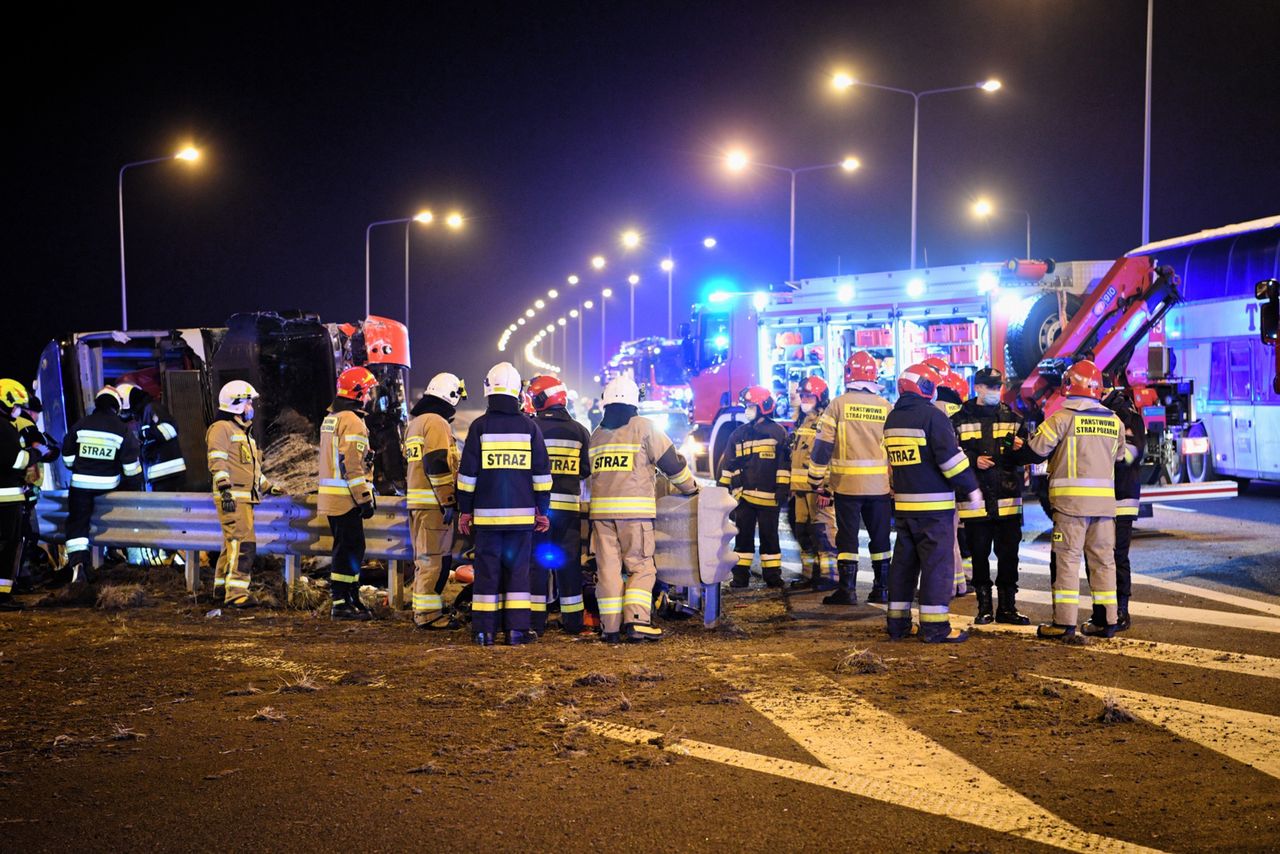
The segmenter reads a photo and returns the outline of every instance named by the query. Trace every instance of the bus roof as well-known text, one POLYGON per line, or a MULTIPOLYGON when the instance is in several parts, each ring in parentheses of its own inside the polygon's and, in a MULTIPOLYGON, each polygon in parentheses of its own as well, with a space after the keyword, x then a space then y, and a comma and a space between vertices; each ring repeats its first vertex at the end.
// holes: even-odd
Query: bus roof
POLYGON ((1251 233, 1271 228, 1280 227, 1280 214, 1245 222, 1204 230, 1188 235, 1152 242, 1134 249, 1126 253, 1126 257, 1150 254, 1166 250, 1190 246, 1197 244, 1251 233))

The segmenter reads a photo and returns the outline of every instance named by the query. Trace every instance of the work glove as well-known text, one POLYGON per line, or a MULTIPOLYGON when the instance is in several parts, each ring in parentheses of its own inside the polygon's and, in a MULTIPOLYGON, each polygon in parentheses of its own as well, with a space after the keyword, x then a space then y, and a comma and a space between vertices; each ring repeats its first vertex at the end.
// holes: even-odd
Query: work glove
POLYGON ((236 508, 236 502, 229 489, 220 490, 220 508, 223 513, 228 514, 234 513, 236 508))
POLYGON ((363 504, 359 505, 361 518, 366 520, 372 518, 376 511, 376 501, 371 499, 371 500, 363 504))
POLYGON ((833 504, 833 499, 829 491, 824 488, 817 490, 817 500, 818 506, 824 508, 829 507, 833 504))
POLYGON ((460 533, 469 536, 472 532, 472 526, 473 514, 467 513, 461 513, 458 518, 458 528, 460 533))
POLYGON ((453 506, 447 506, 442 508, 442 515, 443 521, 446 526, 451 526, 456 516, 456 508, 453 506))
POLYGON ((550 521, 548 515, 535 515, 534 531, 540 533, 548 531, 550 527, 550 521))

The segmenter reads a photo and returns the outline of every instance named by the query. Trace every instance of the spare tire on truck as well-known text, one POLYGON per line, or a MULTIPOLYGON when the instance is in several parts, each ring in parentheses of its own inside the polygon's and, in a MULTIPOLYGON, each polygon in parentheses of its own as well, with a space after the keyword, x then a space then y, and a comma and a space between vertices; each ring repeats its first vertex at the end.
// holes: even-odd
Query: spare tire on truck
MULTIPOLYGON (((1062 331, 1058 310, 1058 299, 1056 293, 1043 293, 1025 298, 1011 317, 1006 334, 1006 363, 1017 377, 1026 377, 1035 369, 1046 351, 1062 331)), ((1071 319, 1081 307, 1082 300, 1074 294, 1068 294, 1066 298, 1067 319, 1071 319)))

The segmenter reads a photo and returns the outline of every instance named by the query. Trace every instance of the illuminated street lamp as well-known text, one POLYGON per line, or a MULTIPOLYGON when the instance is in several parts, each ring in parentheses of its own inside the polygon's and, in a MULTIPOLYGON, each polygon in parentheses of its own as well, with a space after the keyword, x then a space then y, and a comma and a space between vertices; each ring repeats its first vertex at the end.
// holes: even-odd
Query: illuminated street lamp
POLYGON ((173 155, 126 163, 118 171, 118 209, 120 248, 122 330, 128 331, 127 298, 127 284, 125 254, 123 187, 124 174, 127 169, 175 160, 180 160, 190 163, 199 159, 199 151, 193 147, 187 146, 173 155))
POLYGON ((624 248, 629 249, 634 249, 640 245, 641 239, 640 233, 633 229, 630 229, 621 233, 620 240, 624 248))
MULTIPOLYGON (((861 163, 856 157, 848 156, 838 163, 795 168, 784 167, 750 160, 742 150, 736 149, 729 152, 725 159, 726 166, 730 171, 741 172, 749 165, 790 174, 790 225, 789 248, 789 266, 788 281, 794 281, 796 200, 796 189, 797 175, 801 173, 839 168, 851 173, 861 167, 861 163)), ((715 245, 714 238, 708 238, 711 242, 708 248, 715 245)))
POLYGON ((612 297, 613 293, 612 289, 605 287, 601 292, 601 363, 602 367, 606 362, 607 358, 606 347, 606 300, 612 297))
POLYGON ((703 246, 708 249, 716 247, 717 241, 715 237, 709 236, 704 238, 702 242, 703 246))
POLYGON ((567 280, 568 284, 572 286, 576 286, 580 280, 577 275, 568 275, 567 280))
POLYGON ((917 91, 881 85, 858 80, 848 73, 841 71, 832 75, 832 86, 839 91, 846 91, 855 85, 907 95, 913 98, 914 107, 912 159, 911 228, 911 269, 916 267, 918 178, 918 167, 919 115, 920 99, 926 96, 977 89, 989 93, 997 92, 1003 86, 999 80, 990 79, 969 85, 917 91))
MULTIPOLYGON (((975 216, 984 219, 988 219, 996 213, 995 207, 990 200, 983 198, 975 202, 972 209, 975 216)), ((1025 258, 1031 259, 1031 218, 1029 212, 1020 209, 1004 208, 1007 212, 1022 214, 1026 219, 1026 253, 1025 258)))
POLYGON ((607 264, 606 260, 603 256, 597 255, 592 258, 590 262, 594 270, 603 270, 607 264))

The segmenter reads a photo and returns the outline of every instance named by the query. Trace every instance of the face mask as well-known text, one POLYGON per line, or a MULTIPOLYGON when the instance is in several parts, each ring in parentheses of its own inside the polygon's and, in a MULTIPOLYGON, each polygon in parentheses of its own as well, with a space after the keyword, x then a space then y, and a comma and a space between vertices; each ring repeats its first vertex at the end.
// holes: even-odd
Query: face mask
POLYGON ((16 421, 20 417, 22 413, 21 408, 16 406, 11 409, 9 415, 10 419, 16 421))
POLYGON ((1000 392, 996 391, 991 392, 982 392, 979 396, 980 403, 985 406, 995 406, 999 404, 1000 400, 1000 392))
POLYGON ((246 422, 250 422, 253 420, 255 412, 252 405, 246 405, 241 417, 246 422))
POLYGON ((749 422, 755 420, 758 414, 758 408, 753 405, 746 408, 745 415, 749 422))
POLYGON ((815 404, 810 402, 801 402, 800 407, 801 411, 806 414, 813 412, 815 408, 815 404))

